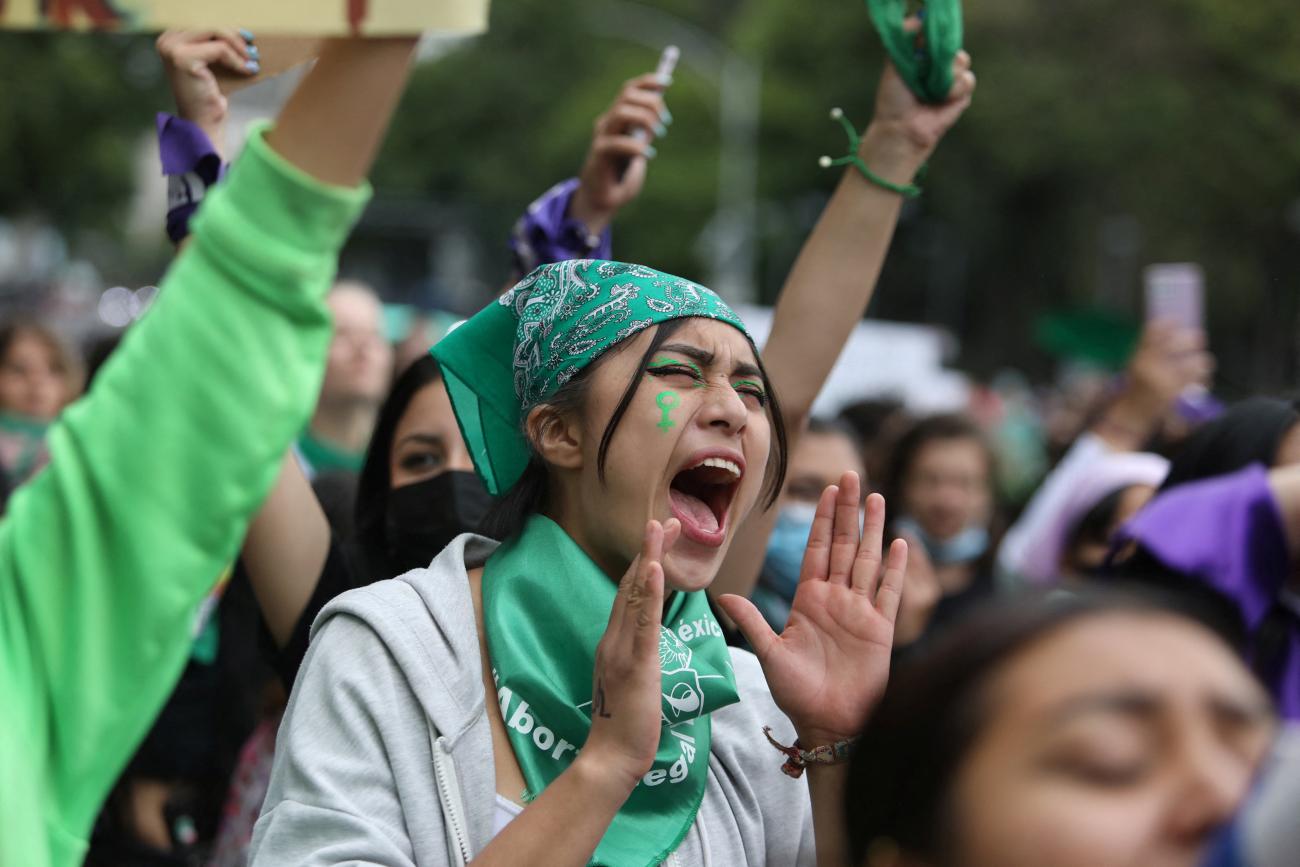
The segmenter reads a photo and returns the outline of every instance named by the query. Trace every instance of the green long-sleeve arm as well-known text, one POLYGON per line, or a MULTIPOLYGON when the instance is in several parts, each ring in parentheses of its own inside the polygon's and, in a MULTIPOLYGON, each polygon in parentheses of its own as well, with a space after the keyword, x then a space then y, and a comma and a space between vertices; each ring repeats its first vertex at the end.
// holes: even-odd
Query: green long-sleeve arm
POLYGON ((226 183, 211 193, 194 222, 192 241, 167 274, 158 302, 110 360, 89 395, 70 408, 49 433, 50 466, 12 498, 0 534, 0 865, 80 864, 88 831, 103 798, 167 697, 188 655, 194 612, 224 566, 235 557, 248 522, 275 479, 281 458, 306 421, 318 390, 331 328, 323 299, 335 274, 337 253, 369 193, 368 189, 323 186, 277 156, 257 132, 226 183))

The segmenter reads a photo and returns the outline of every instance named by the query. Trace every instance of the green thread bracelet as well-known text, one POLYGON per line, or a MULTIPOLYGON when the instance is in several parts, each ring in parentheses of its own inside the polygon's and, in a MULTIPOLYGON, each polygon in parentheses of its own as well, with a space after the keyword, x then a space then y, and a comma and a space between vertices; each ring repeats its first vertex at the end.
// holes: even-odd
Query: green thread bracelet
POLYGON ((824 155, 819 160, 819 165, 823 168, 852 165, 870 182, 882 188, 908 198, 916 198, 922 193, 921 188, 915 184, 898 185, 883 178, 871 171, 858 154, 861 139, 856 130, 845 116, 841 108, 836 107, 831 109, 830 116, 841 124, 845 131, 849 140, 849 149, 846 155, 836 159, 824 155))

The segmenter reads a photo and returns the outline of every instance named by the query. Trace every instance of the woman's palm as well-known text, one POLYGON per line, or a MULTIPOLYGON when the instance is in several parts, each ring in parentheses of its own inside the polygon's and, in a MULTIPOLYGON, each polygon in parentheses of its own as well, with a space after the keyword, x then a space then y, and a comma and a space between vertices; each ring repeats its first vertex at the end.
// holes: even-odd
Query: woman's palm
POLYGON ((819 502, 787 626, 778 637, 750 602, 737 596, 724 597, 723 605, 744 632, 762 664, 773 698, 804 736, 809 734, 837 739, 855 734, 887 683, 894 628, 906 565, 906 543, 894 542, 882 571, 884 500, 876 494, 868 498, 865 532, 859 531, 859 482, 856 474, 847 473, 839 486, 828 487, 819 502))

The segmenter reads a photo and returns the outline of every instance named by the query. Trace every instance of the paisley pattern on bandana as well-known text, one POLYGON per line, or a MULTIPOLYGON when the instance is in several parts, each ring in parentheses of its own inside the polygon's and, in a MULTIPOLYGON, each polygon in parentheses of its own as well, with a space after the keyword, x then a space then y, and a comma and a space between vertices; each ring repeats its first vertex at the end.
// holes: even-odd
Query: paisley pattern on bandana
POLYGON ((499 299, 499 304, 510 309, 518 323, 513 359, 515 391, 523 411, 550 397, 576 374, 611 347, 653 325, 675 318, 702 317, 723 321, 745 332, 743 322, 716 294, 702 285, 643 266, 600 260, 570 260, 538 268, 499 299))

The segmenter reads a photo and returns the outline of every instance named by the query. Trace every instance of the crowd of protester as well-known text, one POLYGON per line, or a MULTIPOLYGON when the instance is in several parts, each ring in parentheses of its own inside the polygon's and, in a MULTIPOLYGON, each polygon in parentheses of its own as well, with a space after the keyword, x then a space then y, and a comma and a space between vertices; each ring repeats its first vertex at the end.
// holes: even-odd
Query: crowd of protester
POLYGON ((368 195, 364 180, 406 79, 410 40, 332 42, 272 126, 257 129, 229 173, 216 66, 244 70, 257 49, 249 33, 170 33, 158 41, 178 110, 158 123, 165 169, 187 179, 166 226, 179 251, 156 304, 83 388, 83 364, 54 332, 33 320, 0 327, 0 767, 0 864, 622 864, 1069 865, 1295 863, 1300 687, 1300 410, 1281 396, 1255 395, 1191 426, 1179 417, 1180 395, 1212 385, 1213 359, 1200 330, 1149 321, 1123 374, 1062 434, 1060 454, 1026 496, 1007 491, 997 425, 982 411, 912 414, 903 395, 883 395, 818 418, 812 404, 873 293, 907 185, 973 99, 971 57, 957 53, 947 100, 922 103, 887 65, 862 144, 787 276, 761 356, 737 315, 704 286, 615 258, 610 225, 643 188, 671 120, 662 76, 629 80, 598 119, 581 171, 527 205, 504 252, 516 274, 502 296, 415 358, 388 341, 375 288, 336 276, 337 254, 368 195))

